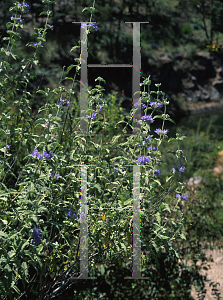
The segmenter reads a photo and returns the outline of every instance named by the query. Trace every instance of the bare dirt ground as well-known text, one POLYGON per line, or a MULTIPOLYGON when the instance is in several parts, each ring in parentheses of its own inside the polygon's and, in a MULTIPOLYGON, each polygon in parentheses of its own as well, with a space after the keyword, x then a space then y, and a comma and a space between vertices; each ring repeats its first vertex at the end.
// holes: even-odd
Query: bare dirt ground
MULTIPOLYGON (((219 249, 221 250, 205 250, 207 257, 211 255, 212 255, 213 261, 214 262, 209 262, 207 263, 211 265, 209 270, 202 270, 200 274, 203 275, 207 275, 207 279, 211 279, 210 280, 215 282, 215 283, 219 282, 219 285, 217 285, 217 288, 223 300, 223 249, 219 249)), ((211 287, 209 287, 209 282, 207 282, 205 286, 207 292, 205 297, 204 300, 208 300, 217 299, 216 296, 212 295, 211 287)), ((199 299, 196 293, 196 292, 194 287, 191 291, 191 295, 195 300, 199 299)), ((198 266, 201 262, 197 262, 198 266)))

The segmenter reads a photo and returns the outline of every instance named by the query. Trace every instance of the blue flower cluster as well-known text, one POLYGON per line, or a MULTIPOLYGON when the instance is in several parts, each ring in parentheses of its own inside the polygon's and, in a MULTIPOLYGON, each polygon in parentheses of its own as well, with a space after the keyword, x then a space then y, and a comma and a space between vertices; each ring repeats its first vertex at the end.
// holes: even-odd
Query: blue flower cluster
POLYGON ((143 103, 142 102, 139 106, 139 103, 135 103, 135 105, 133 106, 138 107, 138 105, 141 109, 145 109, 146 107, 147 106, 143 103))
MULTIPOLYGON (((184 166, 178 167, 180 166, 177 166, 179 173, 180 173, 184 172, 186 168, 184 166)), ((174 174, 175 172, 175 165, 173 169, 172 170, 174 174)))
POLYGON ((32 155, 33 157, 37 156, 39 160, 40 159, 43 159, 43 156, 48 159, 51 159, 54 155, 50 150, 49 155, 45 150, 43 154, 41 154, 37 151, 39 150, 36 150, 36 149, 32 151, 32 155))
MULTIPOLYGON (((97 25, 91 22, 90 25, 87 26, 91 26, 94 27, 94 28, 97 32, 98 26, 97 25)), ((84 28, 85 28, 86 24, 82 24, 81 27, 84 28)))
MULTIPOLYGON (((22 23, 23 23, 23 20, 19 17, 15 18, 18 19, 19 22, 22 23)), ((11 16, 10 19, 13 20, 14 18, 15 17, 11 16)))
POLYGON ((86 118, 91 119, 95 121, 97 117, 97 113, 93 113, 92 116, 92 117, 88 115, 86 115, 86 118))
POLYGON ((26 12, 27 11, 30 9, 30 5, 26 4, 28 3, 23 2, 22 4, 20 3, 17 4, 17 8, 20 8, 25 7, 26 12))
POLYGON ((150 102, 150 106, 161 108, 164 106, 160 103, 156 102, 150 102))
MULTIPOLYGON (((32 232, 33 232, 34 237, 34 241, 36 245, 42 244, 40 243, 42 242, 40 229, 36 228, 34 228, 32 232)), ((31 239, 31 243, 33 243, 33 239, 31 239)))
POLYGON ((187 196, 183 195, 176 194, 176 198, 179 197, 180 197, 184 200, 186 200, 184 201, 188 200, 187 196))
POLYGON ((159 128, 158 130, 157 128, 154 132, 158 134, 161 133, 166 134, 170 131, 168 129, 164 130, 166 129, 162 130, 159 128))
POLYGON ((141 120, 149 121, 150 124, 154 122, 154 121, 151 115, 147 115, 149 116, 145 116, 141 117, 141 120))
POLYGON ((77 215, 75 214, 73 214, 73 210, 71 209, 69 209, 67 213, 67 215, 73 218, 77 219, 77 215))
POLYGON ((144 164, 144 165, 152 161, 151 160, 149 157, 145 156, 140 156, 136 161, 137 164, 144 164))
POLYGON ((36 42, 32 44, 35 46, 39 45, 38 44, 42 47, 44 47, 44 46, 41 42, 40 44, 36 42))
POLYGON ((69 100, 65 99, 60 99, 60 102, 59 100, 58 104, 62 104, 64 106, 70 106, 70 104, 69 100))
MULTIPOLYGON (((56 179, 59 179, 60 176, 58 172, 55 176, 56 179)), ((54 174, 52 173, 49 174, 50 177, 54 177, 54 174)))
POLYGON ((148 147, 147 150, 152 150, 156 151, 157 149, 157 147, 153 146, 155 147, 148 147))
POLYGON ((155 168, 154 174, 157 175, 157 176, 161 174, 161 171, 156 169, 155 168))

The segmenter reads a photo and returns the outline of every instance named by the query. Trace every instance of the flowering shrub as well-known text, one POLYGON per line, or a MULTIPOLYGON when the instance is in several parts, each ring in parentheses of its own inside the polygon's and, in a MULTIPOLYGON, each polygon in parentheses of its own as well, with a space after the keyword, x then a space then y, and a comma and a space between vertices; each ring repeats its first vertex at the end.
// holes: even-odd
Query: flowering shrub
MULTIPOLYGON (((80 136, 80 118, 75 112, 74 90, 60 86, 52 90, 48 88, 36 91, 45 97, 45 104, 40 108, 36 117, 32 117, 31 112, 35 95, 27 91, 27 84, 32 78, 35 66, 39 64, 38 54, 46 40, 47 31, 54 28, 49 24, 51 11, 42 12, 47 16, 45 28, 36 28, 34 35, 38 42, 31 42, 26 45, 35 48, 33 56, 25 61, 13 53, 22 23, 21 15, 29 10, 29 4, 17 3, 10 9, 16 13, 7 24, 8 36, 3 40, 8 42, 7 48, 1 48, 1 81, 0 152, 0 209, 1 213, 0 238, 0 261, 1 265, 0 278, 0 290, 2 299, 13 299, 24 296, 30 299, 54 299, 64 291, 69 289, 80 274, 80 231, 87 218, 88 230, 88 268, 89 276, 104 276, 110 285, 115 282, 111 270, 112 262, 117 262, 113 274, 132 275, 128 266, 132 263, 132 241, 133 207, 132 203, 133 193, 133 166, 140 166, 141 180, 141 222, 142 276, 153 275, 147 281, 147 291, 152 297, 158 294, 154 286, 154 271, 148 271, 147 265, 151 265, 153 259, 159 265, 157 257, 164 252, 171 253, 172 257, 177 258, 178 254, 173 244, 174 240, 185 239, 183 214, 179 212, 179 202, 182 206, 187 198, 184 194, 184 186, 180 181, 177 189, 171 190, 171 184, 175 181, 176 169, 169 165, 169 176, 162 178, 162 154, 159 149, 163 140, 168 138, 168 129, 164 129, 165 121, 170 119, 166 112, 167 101, 160 90, 147 93, 145 87, 151 83, 148 77, 141 84, 144 89, 142 96, 126 122, 122 119, 117 121, 115 127, 106 121, 106 111, 113 112, 106 99, 101 98, 102 86, 98 85, 89 92, 89 108, 84 116, 88 121, 88 136, 80 136), (141 136, 131 136, 121 139, 139 106, 144 114, 139 121, 142 127, 141 136), (88 214, 80 206, 82 183, 82 176, 88 180, 88 214), (151 132, 150 124, 154 122, 157 117, 163 120, 163 127, 151 132), (21 68, 19 75, 14 74, 12 59, 20 60, 21 68), (126 124, 121 133, 117 135, 112 134, 119 124, 126 124), (101 138, 99 143, 93 138, 93 134, 100 134, 101 138), (87 175, 82 175, 83 166, 87 166, 87 175), (169 186, 164 188, 160 182, 169 182, 169 186), (151 93, 157 96, 156 102, 152 101, 151 93), (96 110, 90 108, 96 100, 96 110), (18 85, 22 91, 22 95, 18 93, 18 85)), ((175 153, 177 164, 179 155, 184 158, 179 142, 185 138, 177 134, 177 138, 168 140, 178 143, 175 153)), ((122 293, 117 290, 110 296, 120 298, 122 293)), ((184 172, 185 166, 177 166, 178 172, 184 172)), ((98 26, 91 22, 87 28, 93 27, 96 31, 98 26)), ((86 287, 78 295, 80 300, 84 292, 88 292, 86 287)), ((76 71, 80 69, 80 59, 77 59, 76 71)), ((75 282, 74 296, 79 287, 75 282)), ((48 5, 55 1, 43 0, 48 5)), ((95 81, 104 81, 99 76, 95 81)))

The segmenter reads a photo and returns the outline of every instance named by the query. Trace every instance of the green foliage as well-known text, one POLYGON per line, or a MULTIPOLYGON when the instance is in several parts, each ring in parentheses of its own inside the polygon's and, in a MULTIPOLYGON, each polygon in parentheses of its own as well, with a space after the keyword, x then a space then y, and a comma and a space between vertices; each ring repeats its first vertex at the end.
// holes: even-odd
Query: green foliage
MULTIPOLYGON (((190 267, 179 263, 192 248, 192 258, 201 256, 200 247, 194 248, 185 244, 195 239, 187 231, 187 226, 191 226, 192 218, 182 212, 185 204, 176 193, 182 196, 185 190, 185 185, 172 170, 173 164, 166 167, 163 156, 167 155, 167 149, 163 150, 162 146, 168 138, 165 132, 152 133, 150 123, 140 119, 141 134, 123 138, 127 125, 132 128, 132 120, 138 108, 133 108, 129 117, 125 120, 114 94, 104 98, 101 83, 104 79, 100 77, 94 80, 100 82, 89 92, 89 107, 85 112, 84 121, 89 114, 88 131, 90 135, 80 135, 80 101, 73 90, 61 84, 68 80, 75 84, 75 77, 67 77, 74 67, 77 74, 81 69, 80 58, 63 72, 57 88, 31 89, 29 85, 36 76, 34 66, 39 64, 39 57, 45 48, 40 44, 45 42, 51 16, 49 5, 55 1, 43 0, 44 11, 47 16, 44 28, 37 28, 33 36, 39 41, 34 45, 30 40, 27 44, 34 52, 31 58, 21 58, 15 55, 18 33, 22 26, 15 19, 7 25, 12 29, 8 33, 6 46, 1 48, 0 91, 1 110, 0 121, 1 138, 0 143, 0 265, 0 292, 3 299, 27 298, 32 299, 57 299, 64 297, 91 299, 106 297, 110 299, 189 299, 192 283, 204 293, 204 277, 199 275, 199 268, 194 264, 190 267), (133 248, 131 242, 133 233, 132 198, 135 192, 133 181, 133 169, 137 164, 136 159, 146 154, 152 157, 147 165, 140 166, 141 202, 140 218, 141 222, 142 277, 149 277, 139 283, 135 280, 128 280, 124 278, 131 276, 132 254, 133 248), (77 280, 81 269, 80 256, 80 233, 83 227, 82 222, 88 226, 88 250, 89 276, 98 277, 94 280, 77 280), (83 179, 86 174, 80 165, 87 165, 88 205, 88 215, 80 207, 80 196, 84 195, 83 179), (43 101, 35 115, 32 111, 32 107, 38 95, 43 101), (14 66, 15 58, 20 71, 16 74, 14 66), (157 172, 157 168, 163 169, 160 176, 157 172), (145 147, 156 147, 156 151, 145 147), (147 146, 137 147, 140 143, 147 146), (146 138, 151 133, 151 140, 146 138)), ((146 107, 143 111, 145 115, 150 114, 154 121, 159 118, 163 121, 162 132, 166 121, 172 121, 166 113, 166 107, 169 103, 160 89, 160 84, 156 85, 157 91, 146 92, 146 86, 150 86, 151 82, 150 78, 145 78, 142 84, 141 100, 146 107), (164 111, 149 104, 155 100, 164 107, 164 111)), ((177 132, 176 138, 169 140, 177 164, 187 160, 178 150, 186 137, 177 132)), ((91 12, 90 20, 95 11, 94 5, 86 12, 91 12)), ((193 231, 203 228, 201 222, 193 231)), ((17 11, 16 3, 12 9, 17 11)))

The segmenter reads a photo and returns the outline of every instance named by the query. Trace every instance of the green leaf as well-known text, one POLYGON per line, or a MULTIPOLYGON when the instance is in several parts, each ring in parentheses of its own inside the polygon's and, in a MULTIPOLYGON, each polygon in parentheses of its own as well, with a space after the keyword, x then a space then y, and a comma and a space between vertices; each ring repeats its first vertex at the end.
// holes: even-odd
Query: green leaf
POLYGON ((48 12, 44 11, 40 13, 39 16, 43 15, 47 15, 47 13, 48 12))
POLYGON ((24 248, 28 245, 29 245, 29 242, 27 241, 22 245, 21 250, 21 251, 25 249, 24 248))
POLYGON ((154 179, 152 180, 160 185, 158 186, 161 186, 161 184, 159 180, 158 179, 154 179))
POLYGON ((11 286, 20 296, 21 292, 15 284, 14 281, 11 286))
MULTIPOLYGON (((74 64, 70 65, 67 69, 67 73, 73 68, 77 65, 72 65, 74 64)), ((78 47, 79 47, 79 46, 78 45, 78 47)))
POLYGON ((46 95, 45 96, 49 95, 44 91, 42 90, 39 90, 35 92, 38 93, 46 95))
MULTIPOLYGON (((70 52, 71 52, 76 49, 80 49, 80 46, 75 46, 71 48, 70 52)), ((75 66, 75 65, 74 64, 74 66, 75 66)))
POLYGON ((119 140, 117 139, 122 135, 116 135, 118 136, 114 136, 112 139, 112 144, 113 144, 117 141, 115 140, 119 140))
POLYGON ((166 182, 167 182, 173 177, 171 176, 167 177, 169 176, 166 177, 166 182))
POLYGON ((17 33, 13 31, 9 30, 7 30, 7 33, 10 35, 14 35, 19 38, 20 38, 20 35, 17 33))
POLYGON ((129 199, 124 202, 124 206, 129 205, 127 204, 132 203, 133 199, 131 198, 129 199))
POLYGON ((40 246, 39 244, 37 248, 38 254, 42 254, 41 253, 43 249, 43 244, 41 242, 40 246))
POLYGON ((185 240, 186 240, 186 238, 183 232, 182 234, 181 232, 180 237, 185 240))
POLYGON ((155 215, 159 225, 161 225, 161 217, 159 212, 158 211, 155 215))
POLYGON ((169 205, 166 203, 164 203, 165 208, 163 209, 168 211, 171 212, 170 209, 169 205))
POLYGON ((46 42, 46 39, 42 37, 37 37, 37 41, 38 40, 42 42, 46 42))
POLYGON ((155 242, 153 241, 151 242, 157 253, 159 252, 159 250, 155 242))
POLYGON ((28 266, 26 262, 22 262, 22 263, 21 267, 24 273, 25 277, 26 280, 28 277, 28 266))
POLYGON ((8 236, 8 234, 2 231, 0 231, 0 236, 7 238, 8 236))

